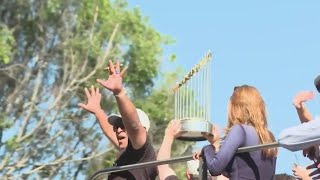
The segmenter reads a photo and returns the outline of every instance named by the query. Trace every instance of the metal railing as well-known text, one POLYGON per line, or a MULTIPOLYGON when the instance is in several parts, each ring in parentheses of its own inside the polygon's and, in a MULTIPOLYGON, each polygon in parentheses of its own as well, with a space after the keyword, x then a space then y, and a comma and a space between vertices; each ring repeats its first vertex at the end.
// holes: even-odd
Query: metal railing
MULTIPOLYGON (((190 156, 186 156, 174 158, 166 160, 162 160, 146 162, 142 163, 128 165, 112 167, 100 170, 94 173, 90 178, 90 180, 94 180, 100 177, 100 176, 116 172, 141 168, 145 168, 151 166, 156 166, 166 164, 171 164, 175 163, 188 161, 193 159, 193 155, 188 155, 190 156)), ((273 143, 263 144, 252 146, 246 147, 242 147, 237 150, 237 153, 251 152, 256 150, 272 148, 280 146, 279 142, 275 142, 273 143)), ((199 170, 200 179, 205 180, 207 179, 207 169, 205 165, 202 161, 200 161, 199 170)))

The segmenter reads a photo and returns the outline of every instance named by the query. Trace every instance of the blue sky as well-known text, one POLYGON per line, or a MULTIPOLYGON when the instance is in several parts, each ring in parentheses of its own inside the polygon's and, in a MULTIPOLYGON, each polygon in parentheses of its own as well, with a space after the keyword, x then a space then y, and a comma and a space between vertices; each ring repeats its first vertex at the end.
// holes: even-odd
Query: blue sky
MULTIPOLYGON (((293 95, 302 90, 315 90, 313 83, 315 76, 320 73, 320 10, 320 1, 313 0, 307 1, 278 0, 260 1, 177 1, 164 0, 160 1, 150 0, 129 0, 130 7, 139 7, 143 15, 149 17, 150 24, 163 34, 169 35, 176 40, 176 44, 165 47, 164 60, 168 59, 169 54, 173 53, 177 55, 176 65, 181 66, 188 70, 196 64, 209 49, 213 54, 213 76, 212 101, 213 105, 212 114, 212 122, 224 127, 226 123, 226 107, 234 86, 245 84, 253 85, 259 89, 266 103, 269 117, 269 126, 277 138, 283 128, 297 125, 299 121, 292 103, 293 95)), ((292 174, 291 169, 293 163, 299 163, 306 166, 311 163, 299 152, 293 153, 281 148, 277 163, 277 173, 287 173, 292 174)), ((315 99, 307 104, 314 117, 320 114, 320 100, 318 92, 315 99)))

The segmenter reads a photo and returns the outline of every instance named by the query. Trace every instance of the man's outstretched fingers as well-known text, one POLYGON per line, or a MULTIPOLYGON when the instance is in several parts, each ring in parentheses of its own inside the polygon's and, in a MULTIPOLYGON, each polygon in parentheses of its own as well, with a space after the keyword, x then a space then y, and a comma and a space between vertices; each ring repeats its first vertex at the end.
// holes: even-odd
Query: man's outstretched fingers
POLYGON ((88 99, 91 98, 91 94, 90 94, 88 89, 87 88, 83 89, 85 90, 86 95, 88 99))
POLYGON ((95 96, 96 95, 94 86, 92 84, 91 89, 91 96, 95 96))
POLYGON ((113 64, 112 60, 109 60, 109 74, 111 75, 115 72, 115 68, 113 64))
POLYGON ((123 77, 124 77, 125 74, 128 68, 127 66, 121 71, 120 76, 123 77))
POLYGON ((96 90, 96 94, 100 95, 98 94, 100 94, 99 89, 97 86, 96 90))
POLYGON ((120 74, 120 64, 119 60, 116 61, 115 70, 116 74, 120 74))

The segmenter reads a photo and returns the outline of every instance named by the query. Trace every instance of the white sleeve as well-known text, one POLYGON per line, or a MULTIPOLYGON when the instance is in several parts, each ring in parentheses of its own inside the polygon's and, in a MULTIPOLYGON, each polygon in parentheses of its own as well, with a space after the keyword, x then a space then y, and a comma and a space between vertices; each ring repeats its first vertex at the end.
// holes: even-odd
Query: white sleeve
POLYGON ((314 145, 319 145, 320 143, 320 121, 318 118, 317 120, 313 120, 306 123, 300 124, 300 125, 284 129, 280 134, 279 136, 279 140, 280 146, 285 148, 291 151, 295 151, 302 150, 314 145))

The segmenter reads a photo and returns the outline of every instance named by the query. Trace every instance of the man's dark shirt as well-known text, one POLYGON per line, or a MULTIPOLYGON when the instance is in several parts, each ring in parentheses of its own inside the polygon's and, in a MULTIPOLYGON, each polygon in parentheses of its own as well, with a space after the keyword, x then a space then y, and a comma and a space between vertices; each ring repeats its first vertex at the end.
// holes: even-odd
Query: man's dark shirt
MULTIPOLYGON (((126 149, 115 162, 115 166, 120 166, 133 164, 151 161, 155 161, 156 159, 156 155, 155 151, 148 138, 147 137, 146 143, 139 149, 138 150, 134 149, 129 140, 128 146, 126 149)), ((108 180, 152 180, 156 179, 157 175, 158 175, 156 166, 152 166, 145 168, 135 169, 124 171, 112 173, 109 175, 108 180)))

